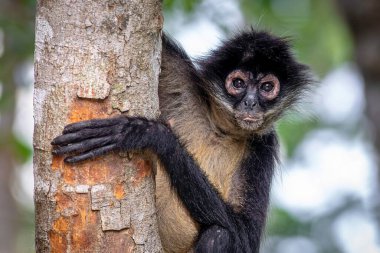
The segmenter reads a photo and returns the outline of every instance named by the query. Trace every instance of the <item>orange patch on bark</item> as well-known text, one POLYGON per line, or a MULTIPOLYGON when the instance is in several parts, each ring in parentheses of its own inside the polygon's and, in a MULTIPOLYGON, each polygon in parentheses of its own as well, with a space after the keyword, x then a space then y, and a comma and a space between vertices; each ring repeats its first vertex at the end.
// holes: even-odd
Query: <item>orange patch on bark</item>
POLYGON ((97 240, 96 226, 93 230, 89 229, 85 230, 77 230, 73 231, 71 238, 71 246, 72 252, 94 252, 98 245, 94 244, 97 240))
POLYGON ((95 184, 100 183, 109 182, 112 180, 109 176, 110 172, 113 168, 109 166, 105 160, 111 159, 108 156, 106 157, 102 157, 98 158, 95 160, 89 161, 87 165, 88 165, 89 169, 88 182, 90 184, 95 184))
POLYGON ((78 211, 78 215, 72 218, 75 222, 74 221, 74 225, 77 229, 81 230, 87 222, 93 220, 89 217, 94 213, 91 210, 91 205, 89 197, 86 195, 76 195, 75 200, 75 205, 78 211))
POLYGON ((119 231, 106 231, 104 234, 103 244, 100 252, 131 253, 136 252, 135 243, 132 238, 132 230, 130 229, 125 229, 127 230, 119 231))
POLYGON ((76 167, 77 179, 78 183, 92 185, 102 183, 116 182, 120 182, 124 181, 125 171, 125 166, 122 162, 120 157, 117 154, 111 153, 103 157, 96 158, 95 160, 90 160, 83 163, 76 167))
POLYGON ((139 158, 134 158, 133 161, 134 166, 135 164, 136 170, 136 175, 133 180, 133 185, 136 186, 140 184, 145 178, 151 175, 152 167, 151 168, 151 163, 147 160, 139 158))
POLYGON ((69 227, 69 222, 68 218, 62 217, 61 217, 54 221, 53 226, 53 230, 59 233, 66 233, 68 231, 69 227))
POLYGON ((99 229, 98 225, 100 223, 97 212, 91 210, 91 204, 88 195, 81 195, 75 194, 75 206, 78 214, 71 217, 72 221, 71 232, 71 245, 73 252, 95 252, 96 245, 94 245, 94 242, 98 236, 99 229))
POLYGON ((64 183, 71 185, 73 185, 77 183, 76 176, 76 172, 72 165, 70 165, 64 164, 62 167, 62 175, 64 183))
POLYGON ((52 169, 57 170, 62 170, 63 183, 70 185, 82 184, 91 185, 108 182, 115 181, 115 180, 120 181, 125 173, 125 169, 121 162, 119 157, 114 154, 110 154, 105 157, 100 157, 93 160, 89 160, 82 163, 77 164, 73 165, 65 164, 61 157, 53 157, 52 169), (114 162, 117 160, 118 162, 114 162))
POLYGON ((60 217, 53 222, 52 230, 49 233, 51 244, 52 252, 62 252, 60 253, 66 252, 68 242, 66 237, 70 237, 70 247, 73 252, 95 252, 97 245, 93 244, 99 236, 100 230, 99 224, 101 224, 99 216, 99 212, 91 210, 91 202, 89 194, 66 193, 58 192, 55 197, 56 203, 56 209, 57 213, 61 213, 72 214, 67 217, 60 217))
POLYGON ((57 213, 63 213, 61 212, 71 213, 71 215, 67 217, 60 217, 53 222, 52 230, 48 233, 50 239, 52 252, 62 253, 67 252, 68 238, 70 238, 70 247, 73 252, 96 252, 96 248, 100 246, 95 244, 94 243, 101 234, 100 226, 101 222, 100 223, 99 211, 91 211, 91 202, 88 194, 78 194, 74 193, 64 194, 60 192, 56 194, 55 199, 57 202, 56 209, 57 213))
POLYGON ((64 217, 59 218, 53 222, 53 226, 51 231, 49 231, 49 235, 50 241, 51 252, 62 253, 62 252, 66 252, 68 243, 67 238, 67 233, 69 230, 70 225, 69 223, 69 219, 64 217))
MULTIPOLYGON (((96 244, 99 238, 104 235, 101 229, 100 212, 91 210, 91 201, 90 194, 80 194, 73 192, 63 192, 62 186, 67 185, 92 185, 112 182, 114 191, 113 193, 116 199, 123 199, 126 194, 123 183, 125 180, 125 166, 118 155, 114 154, 105 156, 73 165, 65 164, 62 156, 54 156, 52 162, 51 169, 62 172, 62 178, 55 197, 56 205, 56 213, 63 215, 56 219, 49 234, 51 245, 51 252, 67 252, 69 243, 71 252, 97 252, 100 246, 96 244)), ((75 100, 71 106, 67 121, 71 123, 90 119, 111 117, 107 112, 107 100, 103 103, 82 99, 80 100, 75 100)), ((136 182, 139 182, 151 174, 151 167, 148 161, 140 159, 136 161, 137 172, 136 182)), ((122 233, 112 233, 112 236, 108 235, 110 240, 118 240, 123 246, 131 245, 131 238, 128 234, 122 233)), ((120 252, 111 250, 107 248, 108 252, 120 252)), ((121 249, 118 243, 118 249, 121 249)))
MULTIPOLYGON (((91 167, 98 167, 98 159, 91 164, 91 161, 88 161, 81 164, 72 165, 64 164, 62 156, 54 156, 52 162, 51 166, 52 170, 61 170, 63 178, 64 183, 72 185, 80 183, 81 184, 97 183, 100 181, 104 182, 107 178, 107 172, 101 168, 98 169, 95 174, 92 174, 93 171, 89 172, 91 167)), ((96 118, 104 118, 109 117, 107 110, 107 102, 101 103, 94 101, 82 99, 79 99, 74 101, 71 105, 69 112, 68 118, 68 122, 72 123, 96 118)))
POLYGON ((108 113, 107 112, 107 104, 105 103, 99 103, 99 101, 95 101, 82 99, 78 99, 73 102, 70 108, 69 112, 69 122, 71 123, 98 118, 102 118, 109 117, 108 113))
MULTIPOLYGON (((119 157, 115 154, 109 154, 104 157, 99 157, 95 159, 86 161, 78 164, 72 165, 62 163, 61 167, 62 169, 62 175, 64 183, 69 185, 82 184, 91 185, 108 182, 117 181, 122 181, 125 173, 125 169, 119 157)), ((60 168, 55 167, 56 170, 60 168)))
POLYGON ((121 184, 116 184, 114 187, 114 194, 115 198, 119 200, 124 198, 126 194, 124 188, 124 184, 120 183, 121 184))
POLYGON ((61 234, 54 231, 50 231, 49 233, 50 243, 50 252, 53 253, 62 253, 67 252, 67 247, 68 243, 65 234, 61 234))
POLYGON ((60 192, 55 195, 56 207, 56 211, 59 213, 69 209, 73 210, 73 209, 75 206, 72 198, 69 196, 60 192))
POLYGON ((61 156, 53 156, 51 168, 53 169, 51 170, 58 170, 63 167, 64 162, 63 161, 63 157, 61 156))
MULTIPOLYGON (((69 185, 84 184, 92 185, 112 181, 114 178, 119 177, 124 173, 124 168, 116 165, 121 163, 116 163, 113 161, 120 158, 113 155, 107 157, 107 158, 102 157, 86 161, 85 162, 73 165, 65 164, 63 161, 63 157, 59 156, 54 156, 51 168, 54 170, 61 170, 64 183, 69 185)), ((110 117, 107 110, 108 104, 109 103, 107 99, 102 103, 95 101, 83 99, 78 99, 73 102, 69 110, 68 121, 71 123, 98 118, 106 118, 110 117)))

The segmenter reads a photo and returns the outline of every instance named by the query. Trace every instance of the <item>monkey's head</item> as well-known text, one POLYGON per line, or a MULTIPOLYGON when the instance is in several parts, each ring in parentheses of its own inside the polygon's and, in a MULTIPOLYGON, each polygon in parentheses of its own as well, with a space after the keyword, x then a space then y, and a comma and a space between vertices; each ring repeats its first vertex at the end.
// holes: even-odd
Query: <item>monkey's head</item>
POLYGON ((252 30, 224 42, 220 48, 214 51, 206 58, 200 60, 199 64, 203 78, 206 84, 206 92, 215 113, 219 114, 218 118, 230 121, 235 127, 248 131, 258 133, 270 130, 274 122, 289 108, 295 104, 308 88, 312 80, 308 67, 297 62, 291 52, 288 41, 265 32, 257 32, 252 30))

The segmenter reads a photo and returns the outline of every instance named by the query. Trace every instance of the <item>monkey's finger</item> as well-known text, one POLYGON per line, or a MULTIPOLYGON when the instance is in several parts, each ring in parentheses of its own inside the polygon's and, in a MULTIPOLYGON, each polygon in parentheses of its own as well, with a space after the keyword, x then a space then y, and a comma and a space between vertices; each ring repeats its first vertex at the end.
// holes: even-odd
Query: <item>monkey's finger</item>
POLYGON ((87 139, 95 137, 101 137, 109 135, 113 134, 112 133, 113 129, 109 127, 103 127, 105 128, 87 129, 83 129, 79 131, 71 133, 65 133, 53 139, 51 143, 53 145, 66 145, 72 143, 78 142, 87 139))
POLYGON ((59 155, 76 152, 82 152, 97 148, 111 144, 116 143, 117 139, 116 138, 117 136, 113 137, 105 137, 90 139, 77 143, 70 145, 55 148, 52 152, 53 154, 58 155, 59 155))
POLYGON ((112 144, 110 145, 93 150, 92 150, 81 155, 75 156, 71 156, 64 159, 65 162, 70 163, 75 163, 92 158, 105 154, 117 148, 117 144, 112 144))
POLYGON ((117 117, 113 118, 101 119, 88 120, 70 124, 64 127, 63 134, 75 132, 80 130, 88 128, 91 129, 102 127, 107 127, 115 125, 123 121, 127 120, 127 118, 125 117, 117 117))

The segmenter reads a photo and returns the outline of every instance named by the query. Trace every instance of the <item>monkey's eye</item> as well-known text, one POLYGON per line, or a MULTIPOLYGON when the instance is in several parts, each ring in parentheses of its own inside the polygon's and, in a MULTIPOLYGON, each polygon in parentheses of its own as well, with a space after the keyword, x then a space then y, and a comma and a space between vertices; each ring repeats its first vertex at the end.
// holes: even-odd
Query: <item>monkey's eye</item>
POLYGON ((250 72, 238 69, 229 73, 227 77, 226 76, 225 84, 226 92, 230 95, 232 96, 239 97, 244 93, 246 88, 247 88, 247 82, 246 84, 244 80, 249 80, 250 72))
POLYGON ((245 88, 246 86, 245 82, 241 79, 239 78, 237 78, 233 80, 232 83, 233 87, 237 89, 245 88))
POLYGON ((276 98, 279 94, 280 90, 280 83, 278 79, 275 75, 271 74, 268 74, 262 78, 261 79, 259 86, 259 91, 262 97, 266 99, 267 100, 272 100, 276 98))
POLYGON ((273 90, 274 86, 275 85, 271 82, 267 82, 263 83, 260 87, 260 89, 266 92, 271 92, 273 90))

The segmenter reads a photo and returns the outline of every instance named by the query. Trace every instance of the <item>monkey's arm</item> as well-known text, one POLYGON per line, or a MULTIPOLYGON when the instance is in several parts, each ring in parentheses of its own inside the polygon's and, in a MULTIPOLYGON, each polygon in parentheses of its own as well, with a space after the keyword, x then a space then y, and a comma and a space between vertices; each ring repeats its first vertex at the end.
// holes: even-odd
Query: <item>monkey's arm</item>
POLYGON ((257 252, 259 245, 259 241, 266 215, 266 208, 268 203, 269 187, 274 164, 272 152, 273 146, 273 140, 255 141, 255 153, 251 154, 247 160, 243 162, 242 168, 248 177, 247 182, 248 186, 245 198, 244 209, 242 213, 235 213, 229 205, 225 203, 203 173, 197 164, 169 128, 160 123, 142 118, 133 118, 120 117, 108 119, 93 120, 76 123, 66 126, 62 135, 54 139, 52 143, 55 147, 53 153, 60 155, 71 153, 71 156, 66 157, 65 161, 71 163, 78 162, 104 154, 112 150, 133 150, 150 149, 156 153, 166 169, 172 184, 191 215, 201 226, 201 231, 196 248, 196 252, 257 252))
POLYGON ((245 203, 240 217, 239 222, 243 222, 249 232, 248 235, 248 239, 253 251, 258 253, 262 234, 265 226, 270 195, 270 189, 276 163, 278 160, 278 142, 276 132, 272 132, 262 136, 257 136, 250 142, 250 154, 246 160, 241 165, 242 174, 246 176, 246 186, 245 203))
POLYGON ((158 122, 148 120, 144 118, 138 118, 116 117, 116 118, 85 121, 68 125, 63 129, 63 135, 57 137, 51 142, 54 146, 53 153, 57 155, 72 154, 65 158, 65 162, 71 163, 75 163, 102 155, 113 150, 125 150, 123 151, 149 149, 157 154, 167 170, 173 184, 182 200, 190 211, 193 218, 201 224, 208 225, 216 225, 228 227, 231 222, 227 214, 226 206, 193 159, 181 145, 176 137, 169 128, 158 122))

